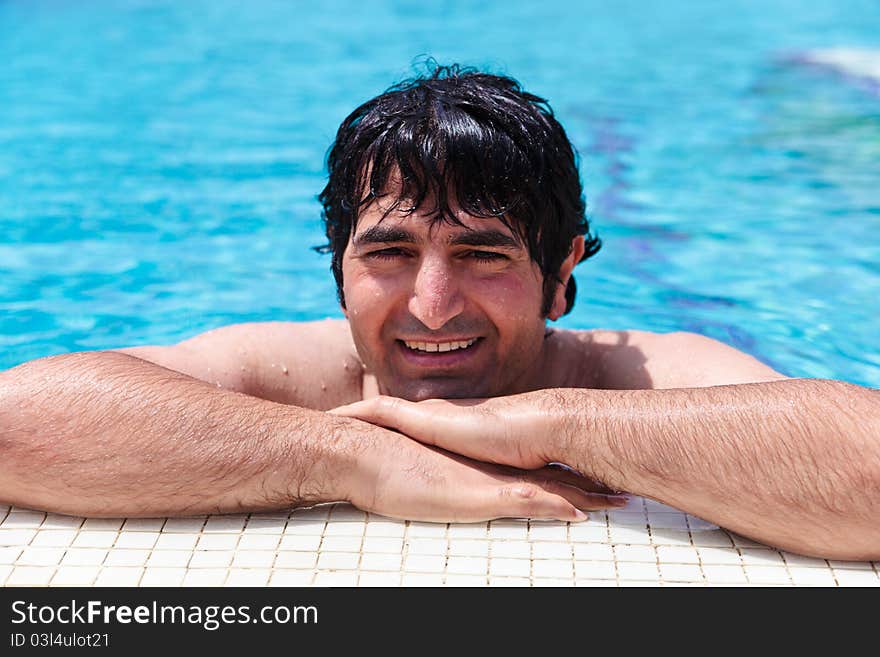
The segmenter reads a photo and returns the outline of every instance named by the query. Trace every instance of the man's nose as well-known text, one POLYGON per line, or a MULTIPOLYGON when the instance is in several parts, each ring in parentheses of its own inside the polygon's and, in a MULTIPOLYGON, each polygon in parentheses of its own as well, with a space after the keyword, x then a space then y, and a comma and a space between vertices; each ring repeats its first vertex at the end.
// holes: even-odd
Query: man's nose
POLYGON ((437 257, 425 257, 421 262, 415 280, 408 306, 410 313, 431 330, 438 330, 464 310, 464 299, 460 292, 459 284, 455 271, 445 259, 437 257))

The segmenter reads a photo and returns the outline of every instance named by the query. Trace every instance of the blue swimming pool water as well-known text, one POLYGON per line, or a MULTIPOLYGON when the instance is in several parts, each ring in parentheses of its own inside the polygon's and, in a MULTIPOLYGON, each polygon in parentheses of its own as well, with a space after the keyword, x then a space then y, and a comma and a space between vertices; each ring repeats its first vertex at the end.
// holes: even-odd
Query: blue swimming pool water
POLYGON ((322 241, 318 202, 325 152, 339 122, 353 107, 410 73, 413 59, 424 54, 507 73, 550 101, 579 151, 590 214, 605 245, 600 255, 578 268, 579 301, 562 326, 698 331, 746 350, 791 376, 828 377, 880 387, 880 96, 835 75, 796 64, 796 55, 806 49, 837 46, 880 47, 880 4, 872 1, 778 2, 417 2, 405 0, 306 3, 216 0, 178 2, 5 0, 0 9, 0 370, 37 357, 70 351, 177 341, 209 328, 240 321, 301 320, 338 316, 328 258, 309 249, 322 241))

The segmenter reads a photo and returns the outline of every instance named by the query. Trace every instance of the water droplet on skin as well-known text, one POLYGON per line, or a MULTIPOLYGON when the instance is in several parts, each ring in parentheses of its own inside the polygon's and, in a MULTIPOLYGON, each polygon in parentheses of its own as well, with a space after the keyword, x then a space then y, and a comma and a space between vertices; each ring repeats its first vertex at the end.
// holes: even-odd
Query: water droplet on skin
POLYGON ((326 391, 327 387, 325 383, 322 380, 321 385, 321 389, 322 391, 326 391))
POLYGON ((349 365, 347 361, 344 361, 343 363, 343 367, 346 371, 347 370, 349 369, 349 365))
POLYGON ((221 382, 217 381, 219 382, 216 382, 216 386, 219 388, 222 388, 221 382))
POLYGON ((282 372, 286 377, 288 374, 288 369, 286 366, 282 365, 282 372))

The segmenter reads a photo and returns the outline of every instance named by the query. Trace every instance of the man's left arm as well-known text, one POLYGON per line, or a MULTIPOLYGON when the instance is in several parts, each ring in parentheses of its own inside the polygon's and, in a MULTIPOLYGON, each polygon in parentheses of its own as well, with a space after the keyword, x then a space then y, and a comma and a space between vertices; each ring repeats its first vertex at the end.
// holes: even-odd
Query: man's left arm
POLYGON ((880 558, 880 391, 832 380, 787 379, 778 381, 657 390, 554 389, 483 400, 433 400, 416 403, 386 397, 363 401, 335 411, 400 430, 416 439, 474 458, 532 469, 550 462, 562 462, 610 487, 657 500, 764 543, 796 552, 827 558, 865 560, 880 558))

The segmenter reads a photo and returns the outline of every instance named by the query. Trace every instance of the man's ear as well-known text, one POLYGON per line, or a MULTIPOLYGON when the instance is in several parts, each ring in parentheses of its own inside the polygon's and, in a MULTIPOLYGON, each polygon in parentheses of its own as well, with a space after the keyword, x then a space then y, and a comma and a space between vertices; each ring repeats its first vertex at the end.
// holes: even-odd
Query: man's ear
POLYGON ((560 282, 557 285, 549 315, 549 319, 556 320, 562 316, 565 312, 567 305, 565 294, 569 279, 575 266, 579 263, 583 256, 585 251, 585 243, 584 236, 578 235, 572 241, 572 245, 570 253, 563 262, 559 271, 559 278, 560 282))

